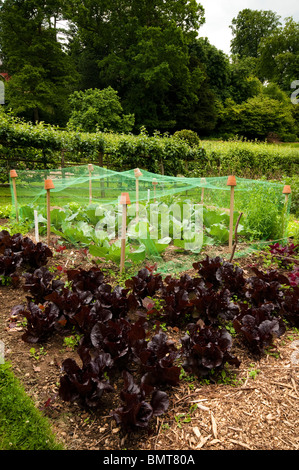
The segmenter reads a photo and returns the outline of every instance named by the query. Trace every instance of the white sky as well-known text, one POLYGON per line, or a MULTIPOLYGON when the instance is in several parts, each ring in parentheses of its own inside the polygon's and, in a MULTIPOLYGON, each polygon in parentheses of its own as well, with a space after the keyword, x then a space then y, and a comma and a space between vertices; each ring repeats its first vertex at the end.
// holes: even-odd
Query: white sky
POLYGON ((297 0, 239 0, 221 0, 199 0, 199 3, 205 8, 205 17, 206 21, 199 31, 199 36, 208 38, 210 43, 219 49, 223 50, 226 54, 230 54, 230 44, 232 37, 230 26, 233 18, 237 16, 240 11, 246 8, 254 10, 271 10, 281 17, 282 24, 286 17, 292 16, 295 21, 299 22, 299 1, 297 0))

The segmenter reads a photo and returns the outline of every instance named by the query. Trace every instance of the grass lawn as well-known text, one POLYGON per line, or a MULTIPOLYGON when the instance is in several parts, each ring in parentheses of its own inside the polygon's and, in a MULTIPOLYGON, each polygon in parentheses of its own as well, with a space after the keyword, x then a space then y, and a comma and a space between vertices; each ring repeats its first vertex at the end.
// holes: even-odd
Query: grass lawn
POLYGON ((41 414, 14 375, 8 363, 0 364, 0 450, 63 450, 63 446, 57 442, 46 417, 41 414))

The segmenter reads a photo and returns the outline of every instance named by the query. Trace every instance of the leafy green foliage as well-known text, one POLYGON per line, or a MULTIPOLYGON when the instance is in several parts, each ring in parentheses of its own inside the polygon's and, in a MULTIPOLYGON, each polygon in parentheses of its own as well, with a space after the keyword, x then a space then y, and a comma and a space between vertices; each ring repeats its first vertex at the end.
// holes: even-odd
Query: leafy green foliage
POLYGON ((116 132, 122 132, 127 133, 131 131, 134 123, 134 115, 124 115, 122 107, 117 92, 110 87, 102 90, 96 89, 91 89, 83 91, 75 91, 69 98, 71 110, 70 118, 67 125, 71 129, 79 130, 89 132, 103 131, 116 132))

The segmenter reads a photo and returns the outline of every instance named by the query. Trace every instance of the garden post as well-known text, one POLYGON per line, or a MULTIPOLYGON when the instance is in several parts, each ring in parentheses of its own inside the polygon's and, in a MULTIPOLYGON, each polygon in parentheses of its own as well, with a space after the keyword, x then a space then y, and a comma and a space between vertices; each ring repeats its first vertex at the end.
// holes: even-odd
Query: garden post
MULTIPOLYGON (((201 204, 203 204, 204 200, 204 193, 205 189, 204 186, 202 188, 201 199, 201 204)), ((201 178, 201 183, 204 184, 202 185, 206 184, 206 178, 201 178)))
POLYGON ((12 181, 14 197, 15 202, 16 216, 16 221, 19 222, 18 207, 17 197, 16 184, 16 179, 18 175, 17 176, 16 170, 11 170, 10 172, 10 176, 12 181))
POLYGON ((38 219, 38 214, 37 210, 34 210, 34 214, 35 230, 35 238, 37 244, 39 241, 39 236, 38 219))
POLYGON ((158 183, 156 179, 157 178, 153 178, 152 185, 153 183, 154 189, 154 203, 156 203, 156 187, 158 183))
POLYGON ((92 183, 91 174, 94 169, 94 168, 92 164, 88 164, 89 178, 89 202, 91 205, 92 201, 92 183))
POLYGON ((127 193, 122 193, 120 199, 120 205, 122 205, 122 221, 121 242, 121 253, 120 268, 120 272, 122 273, 124 269, 125 256, 126 240, 126 233, 127 213, 127 205, 132 203, 130 201, 129 194, 127 193))
POLYGON ((45 189, 47 192, 47 241, 48 245, 50 244, 50 240, 51 222, 51 213, 50 194, 50 190, 55 188, 55 187, 52 180, 50 179, 46 179, 44 185, 45 183, 45 189))
POLYGON ((285 187, 284 185, 283 193, 285 196, 285 202, 286 206, 288 204, 288 200, 289 196, 291 193, 291 187, 287 185, 285 187))
POLYGON ((227 182, 227 186, 230 186, 231 190, 230 191, 230 215, 229 234, 229 250, 232 254, 233 244, 233 225, 234 205, 234 189, 236 185, 237 185, 235 176, 229 176, 227 182))
POLYGON ((287 185, 285 185, 283 191, 284 196, 285 194, 285 203, 283 215, 283 234, 285 233, 286 223, 286 219, 288 207, 288 202, 289 196, 291 193, 291 186, 287 185))
POLYGON ((139 215, 139 177, 143 175, 142 174, 138 167, 134 171, 135 176, 136 180, 136 220, 138 223, 139 215))

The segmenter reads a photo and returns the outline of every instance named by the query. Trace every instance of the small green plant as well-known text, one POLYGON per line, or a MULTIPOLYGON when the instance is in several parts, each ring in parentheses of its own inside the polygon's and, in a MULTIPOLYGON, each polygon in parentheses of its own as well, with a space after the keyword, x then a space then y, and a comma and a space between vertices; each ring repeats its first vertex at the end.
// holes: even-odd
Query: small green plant
POLYGON ((37 362, 40 358, 40 356, 45 356, 47 353, 47 351, 45 351, 44 347, 40 347, 38 353, 34 347, 31 347, 29 353, 30 351, 30 357, 34 358, 37 362))
POLYGON ((191 422, 192 417, 192 413, 197 409, 197 404, 194 404, 190 406, 189 411, 188 413, 182 413, 175 415, 175 420, 177 424, 177 425, 180 429, 182 427, 182 423, 187 423, 191 422))
POLYGON ((3 275, 1 276, 0 277, 0 285, 5 286, 10 286, 12 284, 12 280, 10 276, 7 276, 3 275))
POLYGON ((186 382, 191 390, 194 389, 195 385, 194 382, 198 381, 197 380, 196 376, 192 374, 188 373, 181 367, 180 378, 180 380, 186 382))
POLYGON ((77 335, 72 335, 64 338, 63 342, 65 347, 66 348, 73 351, 78 347, 82 335, 76 334, 77 335))
POLYGON ((256 379, 257 375, 261 372, 260 369, 256 369, 255 366, 255 364, 250 364, 251 369, 252 368, 249 372, 249 377, 253 379, 254 380, 256 379))

